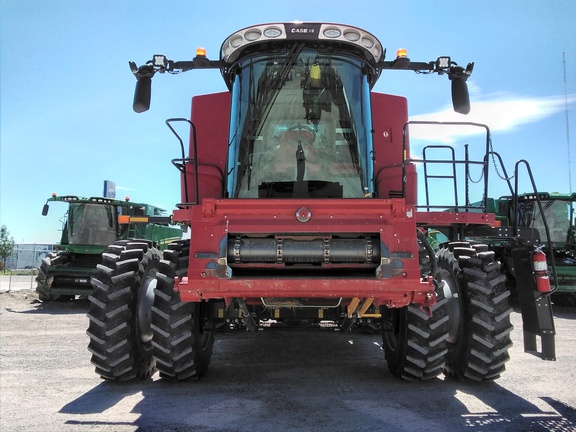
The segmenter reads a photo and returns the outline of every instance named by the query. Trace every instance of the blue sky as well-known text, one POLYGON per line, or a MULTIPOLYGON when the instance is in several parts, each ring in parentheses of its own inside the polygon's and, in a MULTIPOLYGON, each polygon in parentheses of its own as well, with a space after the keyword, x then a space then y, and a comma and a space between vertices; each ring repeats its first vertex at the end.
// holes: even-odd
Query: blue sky
MULTIPOLYGON (((169 162, 179 154, 178 145, 163 121, 169 117, 189 117, 191 96, 226 90, 218 70, 194 71, 175 76, 159 75, 154 78, 151 111, 136 115, 131 109, 135 81, 127 61, 142 64, 160 52, 175 60, 191 60, 198 46, 206 47, 209 58, 217 59, 222 41, 233 32, 253 24, 294 20, 336 22, 358 26, 376 35, 392 57, 397 48, 404 47, 413 61, 430 61, 441 55, 449 55, 462 66, 473 60, 476 66, 469 82, 472 106, 470 115, 458 119, 485 123, 492 129, 494 150, 500 153, 509 171, 520 158, 529 161, 539 189, 567 193, 576 185, 576 39, 574 32, 576 4, 573 0, 393 1, 251 1, 49 0, 0 0, 0 225, 6 225, 16 242, 41 243, 59 241, 59 220, 66 208, 53 203, 49 216, 41 217, 41 208, 51 193, 101 196, 104 180, 113 180, 117 186, 117 195, 172 210, 180 198, 178 171, 169 162), (563 74, 563 52, 567 69, 566 91, 563 74), (568 147, 566 113, 571 135, 568 147)), ((407 96, 411 118, 451 120, 449 81, 445 77, 419 75, 405 71, 384 71, 374 91, 407 96)), ((493 176, 492 197, 507 193, 505 184, 493 176)), ((529 190, 529 183, 520 180, 521 189, 529 190)), ((445 142, 458 138, 444 135, 445 142)))

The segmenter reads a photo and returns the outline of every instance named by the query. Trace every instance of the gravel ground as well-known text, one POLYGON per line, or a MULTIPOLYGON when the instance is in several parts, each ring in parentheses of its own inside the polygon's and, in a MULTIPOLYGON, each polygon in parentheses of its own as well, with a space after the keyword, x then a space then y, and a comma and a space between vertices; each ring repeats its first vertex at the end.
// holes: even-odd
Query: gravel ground
POLYGON ((22 289, 0 293, 0 430, 5 431, 269 431, 354 431, 373 430, 398 431, 576 431, 576 309, 556 308, 557 362, 545 362, 522 351, 520 314, 512 313, 514 346, 505 374, 496 382, 480 384, 465 383, 442 377, 424 384, 396 380, 386 369, 379 336, 360 333, 341 334, 332 330, 271 330, 254 333, 234 332, 217 334, 209 374, 202 381, 176 384, 164 382, 155 375, 150 380, 119 384, 102 381, 94 372, 87 349, 87 301, 79 300, 67 303, 40 303, 32 290, 22 289))

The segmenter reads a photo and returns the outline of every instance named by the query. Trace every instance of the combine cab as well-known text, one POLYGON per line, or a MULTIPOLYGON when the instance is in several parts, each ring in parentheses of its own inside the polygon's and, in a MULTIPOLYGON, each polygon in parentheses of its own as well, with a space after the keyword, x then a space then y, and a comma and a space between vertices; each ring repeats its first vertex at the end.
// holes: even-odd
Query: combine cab
POLYGON ((73 196, 59 196, 53 195, 44 206, 42 214, 47 216, 49 208, 48 202, 62 202, 68 204, 68 209, 64 217, 61 242, 53 246, 53 252, 43 259, 38 273, 36 290, 41 301, 60 300, 68 300, 77 296, 89 296, 92 292, 91 277, 96 274, 96 266, 102 262, 102 254, 110 244, 118 240, 135 239, 147 239, 157 244, 159 248, 164 249, 166 245, 182 237, 182 232, 180 228, 169 226, 171 219, 164 210, 150 205, 99 197, 84 198, 73 196))
MULTIPOLYGON (((401 49, 394 60, 385 61, 385 50, 373 34, 352 26, 320 23, 277 23, 250 27, 236 32, 223 42, 219 60, 209 60, 201 49, 192 61, 173 61, 160 54, 141 67, 129 63, 137 81, 133 110, 141 112, 149 110, 151 79, 156 73, 176 73, 196 69, 219 68, 229 92, 193 97, 191 119, 171 119, 166 122, 180 142, 182 156, 171 161, 181 173, 182 201, 173 213, 173 220, 191 227, 191 239, 172 243, 163 253, 142 243, 111 245, 99 267, 89 313, 90 350, 97 373, 107 379, 121 381, 150 375, 157 369, 163 379, 180 381, 205 375, 210 361, 215 329, 226 323, 239 323, 249 330, 272 325, 320 325, 328 321, 343 331, 368 318, 381 330, 387 366, 395 376, 412 380, 429 380, 443 373, 479 381, 492 380, 506 369, 511 329, 506 278, 500 271, 501 265, 486 245, 464 243, 463 226, 492 227, 496 217, 485 210, 448 212, 417 206, 417 160, 410 158, 407 99, 371 91, 382 73, 404 71, 444 75, 450 78, 454 110, 465 115, 470 110, 466 81, 472 72, 472 62, 463 68, 446 56, 429 62, 412 62, 401 49), (435 251, 427 238, 426 229, 438 226, 448 231, 450 241, 435 251), (178 121, 190 123, 190 143, 187 150, 173 125, 178 121)), ((481 168, 488 173, 485 159, 481 168)))

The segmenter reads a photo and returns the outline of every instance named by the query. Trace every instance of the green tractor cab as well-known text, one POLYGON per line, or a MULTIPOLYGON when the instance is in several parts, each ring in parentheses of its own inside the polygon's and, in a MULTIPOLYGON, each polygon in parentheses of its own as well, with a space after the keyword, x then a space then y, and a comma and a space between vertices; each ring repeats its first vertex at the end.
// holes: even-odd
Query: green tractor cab
POLYGON ((554 265, 556 270, 555 274, 551 271, 551 285, 557 287, 551 297, 555 304, 566 306, 576 306, 576 246, 575 221, 576 193, 566 194, 539 192, 538 196, 542 206, 542 212, 537 204, 537 197, 534 193, 518 195, 517 216, 514 209, 514 198, 507 196, 495 200, 497 217, 501 222, 502 226, 507 226, 536 231, 542 250, 546 254, 549 270, 554 265), (545 221, 548 223, 549 239, 547 239, 545 221))
POLYGON ((151 241, 160 249, 165 249, 167 244, 182 237, 182 231, 180 227, 173 226, 166 210, 151 205, 110 198, 96 197, 58 196, 54 194, 47 201, 43 208, 42 215, 47 216, 49 209, 49 202, 63 202, 69 206, 62 220, 62 234, 60 243, 54 245, 51 253, 43 259, 36 279, 37 283, 36 290, 41 301, 68 300, 77 296, 89 296, 92 292, 91 277, 96 274, 96 266, 102 262, 102 254, 108 246, 119 240, 130 239, 143 239, 151 241))

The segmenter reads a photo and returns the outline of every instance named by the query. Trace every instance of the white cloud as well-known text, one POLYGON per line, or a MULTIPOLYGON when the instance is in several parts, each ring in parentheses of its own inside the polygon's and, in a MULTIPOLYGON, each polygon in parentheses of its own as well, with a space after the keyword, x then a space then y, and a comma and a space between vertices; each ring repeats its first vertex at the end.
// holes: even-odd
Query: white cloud
MULTIPOLYGON (((566 96, 530 97, 522 97, 506 94, 490 95, 489 97, 471 102, 471 112, 465 116, 454 112, 451 106, 440 111, 411 117, 411 121, 467 122, 478 123, 487 125, 491 131, 511 131, 527 123, 533 123, 565 110, 566 96)), ((432 141, 440 143, 452 143, 463 137, 484 133, 484 129, 459 126, 436 127, 432 126, 419 126, 410 129, 411 139, 416 140, 432 141)), ((576 101, 576 95, 568 95, 567 101, 569 105, 576 101)), ((478 93, 478 89, 471 87, 471 93, 478 93)))

